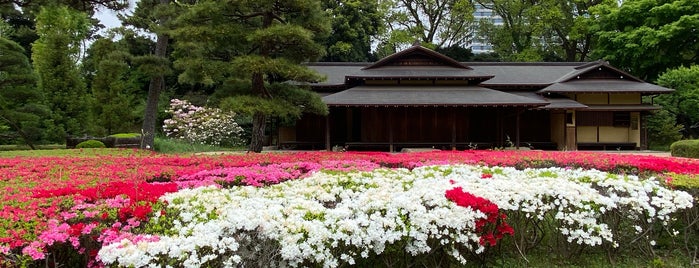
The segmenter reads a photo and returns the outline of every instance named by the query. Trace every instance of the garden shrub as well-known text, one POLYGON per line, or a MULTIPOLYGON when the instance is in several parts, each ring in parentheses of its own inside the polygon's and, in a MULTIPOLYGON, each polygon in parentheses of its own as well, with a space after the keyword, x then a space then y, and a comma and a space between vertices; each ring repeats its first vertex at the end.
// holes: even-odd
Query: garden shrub
POLYGON ((136 138, 141 136, 141 134, 139 133, 116 133, 118 134, 113 134, 108 136, 108 137, 115 138, 136 138))
POLYGON ((141 135, 138 133, 120 133, 114 134, 109 136, 105 138, 106 145, 111 148, 139 148, 141 144, 141 135))
POLYGON ((671 154, 673 156, 678 157, 699 158, 699 140, 682 140, 674 143, 670 146, 671 154))
POLYGON ((173 99, 170 104, 170 108, 166 110, 172 117, 163 121, 163 129, 167 137, 181 139, 192 144, 198 144, 220 146, 235 146, 245 144, 241 137, 243 130, 237 123, 237 117, 236 113, 223 111, 217 108, 199 107, 192 104, 188 101, 184 100, 173 99))
POLYGON ((77 147, 74 147, 78 149, 83 148, 106 148, 106 146, 103 142, 95 140, 88 140, 82 142, 75 146, 77 147))

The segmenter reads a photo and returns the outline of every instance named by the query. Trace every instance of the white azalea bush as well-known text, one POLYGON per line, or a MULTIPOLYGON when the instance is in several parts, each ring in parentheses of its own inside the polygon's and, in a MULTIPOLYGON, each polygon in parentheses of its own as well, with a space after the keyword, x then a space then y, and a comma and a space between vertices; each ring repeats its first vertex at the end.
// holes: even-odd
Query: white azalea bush
POLYGON ((225 112, 217 108, 200 107, 193 104, 186 100, 172 99, 169 107, 166 111, 172 117, 163 121, 163 129, 166 136, 184 140, 190 143, 202 144, 219 146, 220 145, 226 145, 231 146, 245 144, 241 137, 243 130, 236 121, 236 114, 232 112, 225 112))
MULTIPOLYGON (((130 267, 165 266, 180 267, 287 267, 311 266, 336 267, 344 265, 366 264, 373 259, 387 266, 406 266, 406 261, 413 265, 431 255, 439 255, 439 259, 449 255, 451 262, 465 263, 470 256, 481 254, 486 250, 477 224, 488 216, 473 208, 459 206, 445 197, 445 192, 457 188, 494 202, 505 214, 520 213, 531 219, 551 219, 568 242, 589 246, 616 245, 615 232, 637 232, 636 228, 602 222, 604 215, 621 210, 627 218, 634 221, 641 219, 651 222, 668 223, 675 212, 692 206, 692 197, 686 193, 665 188, 653 179, 617 175, 591 170, 554 168, 517 170, 513 168, 493 168, 465 165, 419 167, 411 171, 404 169, 379 169, 369 172, 318 172, 304 179, 289 181, 267 187, 235 186, 224 190, 213 186, 181 190, 161 198, 167 205, 167 209, 141 229, 140 239, 125 239, 102 247, 97 258, 107 265, 130 267), (617 230, 613 228, 632 228, 632 230, 617 230)), ((436 263, 421 263, 434 267, 436 263)), ((513 225, 516 234, 519 226, 513 225)))

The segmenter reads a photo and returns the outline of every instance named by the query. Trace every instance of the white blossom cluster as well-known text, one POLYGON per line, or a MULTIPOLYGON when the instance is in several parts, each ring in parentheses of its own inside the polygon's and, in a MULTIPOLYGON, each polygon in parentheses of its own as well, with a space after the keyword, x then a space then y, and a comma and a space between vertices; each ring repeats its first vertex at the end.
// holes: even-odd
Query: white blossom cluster
POLYGON ((670 214, 693 206, 693 197, 686 192, 671 190, 661 186, 659 181, 654 178, 643 179, 630 175, 618 175, 595 170, 556 168, 518 170, 511 167, 502 167, 490 168, 466 165, 417 168, 414 172, 421 176, 432 176, 436 173, 445 174, 445 178, 477 195, 490 200, 504 210, 523 212, 528 217, 542 220, 545 214, 552 213, 559 223, 558 228, 568 241, 593 246, 600 245, 606 241, 617 247, 610 225, 600 221, 601 215, 615 210, 633 220, 644 219, 648 222, 661 222, 666 225, 671 220, 670 214), (492 174, 492 178, 484 179, 479 177, 484 171, 492 174))
MULTIPOLYGON (((628 210, 630 216, 642 214, 654 220, 668 221, 671 212, 692 206, 692 197, 684 192, 665 189, 653 179, 643 180, 633 176, 619 176, 592 170, 554 168, 519 170, 511 168, 492 168, 464 165, 419 167, 411 171, 403 169, 378 169, 371 172, 329 173, 318 172, 307 178, 262 188, 245 186, 222 189, 208 187, 185 189, 162 197, 168 204, 168 211, 179 211, 150 220, 155 224, 167 222, 173 226, 170 231, 159 233, 161 239, 136 242, 126 240, 103 246, 97 257, 105 264, 132 267, 165 266, 200 267, 204 266, 229 267, 255 266, 247 245, 263 245, 274 242, 276 267, 318 265, 329 267, 354 264, 357 259, 382 254, 387 247, 398 247, 411 255, 429 254, 436 242, 452 253, 455 259, 465 263, 463 249, 478 253, 484 250, 475 231, 475 222, 486 217, 483 213, 456 205, 445 198, 445 191, 459 186, 472 194, 489 199, 505 211, 521 211, 538 218, 549 212, 555 212, 560 224, 559 230, 572 242, 594 246, 606 242, 615 243, 610 228, 598 219, 601 214, 616 209, 628 210), (493 173, 492 178, 481 178, 484 172, 493 173)), ((251 250, 260 250, 263 246, 254 246, 251 250)))
POLYGON ((242 144, 240 137, 242 129, 235 120, 236 114, 232 112, 224 112, 216 108, 209 108, 196 106, 185 100, 171 99, 170 108, 166 110, 172 117, 163 121, 163 129, 166 136, 185 140, 190 143, 194 143, 212 145, 220 145, 225 142, 236 144, 242 144))
MULTIPOLYGON (((278 242, 280 262, 293 267, 314 263, 327 267, 336 267, 343 263, 353 264, 357 258, 365 258, 372 254, 381 254, 388 245, 400 243, 405 251, 414 255, 428 253, 431 249, 427 240, 436 241, 447 248, 456 246, 481 251, 478 235, 474 233, 475 221, 485 217, 483 213, 455 205, 444 197, 445 191, 452 188, 448 181, 417 177, 407 170, 378 170, 371 172, 340 174, 317 173, 307 178, 262 188, 248 186, 225 189, 206 187, 182 190, 162 197, 170 206, 181 212, 172 220, 176 235, 162 236, 159 241, 134 243, 127 240, 105 246, 98 252, 101 262, 123 266, 143 267, 153 264, 169 263, 172 259, 186 267, 215 266, 245 266, 245 257, 237 254, 239 244, 250 244, 236 239, 251 238, 242 233, 256 233, 255 237, 278 242), (230 256, 219 263, 207 262, 217 255, 230 256)), ((451 249, 457 260, 466 262, 458 251, 451 249)))

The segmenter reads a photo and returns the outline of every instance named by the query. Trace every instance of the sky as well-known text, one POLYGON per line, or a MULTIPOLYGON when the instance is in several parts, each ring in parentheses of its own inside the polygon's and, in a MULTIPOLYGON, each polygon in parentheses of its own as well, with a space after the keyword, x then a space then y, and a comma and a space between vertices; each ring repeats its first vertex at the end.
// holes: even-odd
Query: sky
MULTIPOLYGON (((107 28, 112 28, 122 26, 117 16, 117 12, 110 10, 106 8, 102 7, 103 8, 99 8, 95 14, 95 17, 99 19, 107 28)), ((129 0, 130 4, 128 10, 119 12, 125 14, 130 13, 134 8, 137 0, 129 0)))

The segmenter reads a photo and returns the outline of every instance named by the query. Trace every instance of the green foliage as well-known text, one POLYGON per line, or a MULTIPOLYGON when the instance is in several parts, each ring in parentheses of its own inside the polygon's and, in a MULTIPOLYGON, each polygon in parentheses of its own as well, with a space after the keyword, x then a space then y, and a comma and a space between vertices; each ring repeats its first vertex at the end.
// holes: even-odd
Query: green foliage
POLYGON ((332 32, 328 38, 322 41, 326 48, 328 54, 320 61, 337 62, 365 62, 373 60, 371 52, 371 45, 372 39, 378 36, 383 30, 383 14, 380 9, 378 1, 368 0, 324 0, 320 2, 324 11, 330 13, 332 28, 332 32))
POLYGON ((91 87, 94 100, 92 107, 95 118, 96 124, 99 129, 96 134, 100 135, 126 131, 135 129, 137 115, 133 113, 132 107, 136 105, 134 92, 138 90, 137 84, 130 81, 130 74, 131 70, 130 61, 132 57, 125 48, 114 42, 109 39, 99 39, 93 43, 90 52, 93 56, 92 59, 96 64, 96 73, 93 78, 91 87))
POLYGON ((662 86, 674 89, 676 90, 671 94, 663 94, 654 99, 677 119, 677 123, 685 127, 682 131, 683 138, 699 137, 699 65, 693 65, 689 67, 680 67, 666 71, 658 78, 657 83, 662 86))
POLYGON ((139 133, 116 133, 118 134, 113 134, 108 136, 108 137, 115 138, 136 138, 141 136, 141 134, 139 133))
POLYGON ((87 148, 106 148, 106 146, 103 142, 95 140, 88 140, 82 142, 77 145, 76 144, 76 149, 87 148))
MULTIPOLYGON (((223 5, 216 1, 203 1, 190 5, 175 21, 176 28, 169 33, 176 39, 174 55, 174 66, 183 72, 179 77, 179 82, 191 84, 202 84, 216 88, 236 88, 235 95, 218 97, 219 99, 232 98, 237 101, 227 103, 226 107, 239 112, 254 112, 251 145, 251 150, 261 151, 266 119, 266 116, 278 114, 283 115, 294 115, 318 110, 304 106, 292 107, 297 101, 293 99, 286 99, 287 96, 297 96, 298 90, 305 90, 292 85, 282 86, 276 85, 291 80, 302 83, 318 81, 322 78, 299 63, 315 60, 324 55, 324 50, 317 42, 326 37, 330 30, 326 13, 321 10, 319 1, 304 0, 300 1, 261 1, 246 0, 233 2, 223 5), (239 83, 246 86, 234 86, 239 83), (292 108, 285 112, 283 108, 292 108)), ((305 94, 311 98, 311 103, 321 103, 318 95, 305 94)))
POLYGON ((691 0, 633 0, 622 2, 620 7, 616 1, 610 1, 595 8, 593 12, 594 16, 599 18, 596 31, 598 38, 596 55, 603 57, 615 66, 621 67, 646 80, 653 80, 662 72, 669 68, 696 64, 698 59, 699 45, 697 41, 699 22, 699 1, 691 0))
POLYGON ((695 158, 699 158, 699 140, 683 140, 672 143, 670 147, 671 154, 672 156, 681 157, 695 158))
POLYGON ((675 187, 685 190, 690 190, 695 192, 695 198, 697 198, 696 191, 699 191, 699 175, 693 174, 685 174, 669 173, 668 176, 671 177, 670 184, 675 187))
MULTIPOLYGON (((19 136, 27 144, 31 146, 42 138, 43 132, 41 128, 41 119, 48 114, 46 107, 42 105, 43 97, 36 86, 36 77, 22 48, 18 44, 3 37, 0 37, 0 70, 0 133, 10 133, 11 136, 19 136)), ((6 142, 17 142, 11 139, 7 139, 6 142)))
POLYGON ((495 25, 492 21, 482 20, 479 25, 479 33, 487 41, 493 45, 493 50, 507 61, 540 61, 542 58, 540 51, 534 44, 534 40, 538 33, 535 25, 531 20, 531 16, 533 7, 532 3, 525 1, 491 0, 478 0, 477 2, 483 6, 488 7, 501 17, 503 18, 503 25, 495 25))
POLYGON ((195 144, 189 143, 185 141, 176 139, 160 138, 156 137, 154 145, 154 151, 161 153, 173 154, 186 153, 211 152, 223 152, 235 150, 242 150, 245 148, 232 148, 215 146, 199 144, 195 144))
POLYGON ((684 129, 683 125, 676 123, 675 116, 666 110, 663 109, 647 117, 648 141, 649 147, 654 148, 663 148, 664 151, 669 150, 669 145, 674 142, 682 139, 681 131, 684 129))
POLYGON ((143 55, 134 58, 134 63, 138 66, 138 70, 144 74, 149 77, 155 77, 165 75, 171 75, 172 71, 170 67, 170 62, 167 58, 159 57, 155 55, 143 55))
POLYGON ((66 7, 47 6, 42 8, 37 18, 37 31, 39 38, 33 45, 33 52, 32 57, 35 69, 39 76, 40 87, 47 98, 49 107, 52 112, 51 120, 46 121, 48 131, 47 140, 54 142, 58 142, 63 140, 67 134, 74 135, 84 134, 89 128, 90 117, 89 110, 89 94, 76 66, 82 42, 87 36, 89 32, 90 21, 86 15, 72 10, 66 7))
POLYGON ((460 61, 471 61, 474 59, 474 55, 471 50, 457 45, 451 45, 453 46, 445 47, 439 47, 434 50, 437 52, 443 54, 455 60, 460 61))
POLYGON ((432 0, 420 0, 400 1, 395 0, 382 2, 387 24, 389 28, 385 35, 381 38, 383 45, 394 52, 411 44, 417 40, 427 46, 434 45, 433 49, 438 47, 465 46, 471 41, 472 36, 470 30, 474 23, 473 11, 474 7, 471 1, 459 0, 436 1, 432 0))
POLYGON ((524 1, 496 0, 477 0, 476 2, 491 10, 502 18, 502 25, 496 25, 490 21, 482 20, 478 28, 479 34, 487 41, 492 44, 495 52, 505 60, 510 61, 586 61, 593 46, 593 32, 591 28, 595 21, 590 15, 589 8, 603 2, 599 0, 580 0, 576 1, 558 0, 524 1))

